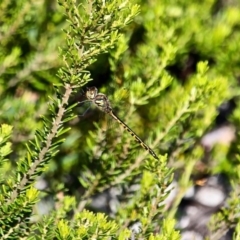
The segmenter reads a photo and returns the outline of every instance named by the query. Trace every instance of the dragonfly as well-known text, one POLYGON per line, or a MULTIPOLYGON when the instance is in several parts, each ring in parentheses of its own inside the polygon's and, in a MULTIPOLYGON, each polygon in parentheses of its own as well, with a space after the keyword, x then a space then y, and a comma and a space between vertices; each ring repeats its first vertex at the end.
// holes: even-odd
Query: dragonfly
POLYGON ((159 160, 158 156, 156 154, 148 145, 144 143, 138 135, 129 127, 114 113, 111 105, 109 100, 106 95, 102 93, 98 93, 98 89, 95 87, 88 87, 86 91, 86 98, 88 99, 87 101, 91 102, 100 110, 105 113, 109 115, 121 125, 125 130, 131 134, 131 135, 141 146, 143 148, 156 159, 159 160))

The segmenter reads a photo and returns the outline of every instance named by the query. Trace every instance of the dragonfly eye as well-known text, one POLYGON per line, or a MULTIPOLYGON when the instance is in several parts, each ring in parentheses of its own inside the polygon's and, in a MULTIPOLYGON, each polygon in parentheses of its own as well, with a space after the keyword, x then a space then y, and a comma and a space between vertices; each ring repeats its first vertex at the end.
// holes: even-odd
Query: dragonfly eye
POLYGON ((95 96, 96 98, 97 93, 97 89, 94 87, 90 87, 92 88, 87 88, 86 95, 87 99, 92 100, 94 100, 95 96))

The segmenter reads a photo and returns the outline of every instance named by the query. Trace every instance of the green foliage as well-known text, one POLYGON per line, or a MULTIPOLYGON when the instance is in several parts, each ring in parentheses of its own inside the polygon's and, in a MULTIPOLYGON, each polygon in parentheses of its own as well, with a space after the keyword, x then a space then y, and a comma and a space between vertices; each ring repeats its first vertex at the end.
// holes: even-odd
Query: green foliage
MULTIPOLYGON (((213 127, 218 107, 223 102, 239 95, 239 86, 235 79, 239 74, 239 59, 236 54, 240 46, 240 34, 234 29, 239 28, 240 16, 239 3, 224 6, 218 10, 213 1, 194 2, 178 1, 137 1, 119 0, 103 1, 95 0, 77 1, 73 0, 43 1, 16 1, 4 0, 0 5, 0 101, 1 107, 0 148, 0 239, 150 239, 180 239, 180 234, 175 228, 176 221, 175 216, 180 202, 191 182, 192 177, 196 172, 196 163, 205 156, 199 143, 203 134, 213 127), (158 155, 159 160, 154 159, 135 142, 128 132, 115 125, 105 132, 106 121, 104 117, 97 119, 97 109, 91 109, 89 116, 77 118, 86 105, 75 103, 83 98, 77 93, 94 78, 101 92, 106 93, 117 115, 133 129, 158 155), (120 188, 122 193, 116 212, 110 216, 89 211, 92 199, 99 193, 107 192, 110 188, 120 188), (178 181, 179 189, 169 210, 166 203, 174 176, 178 181), (50 210, 42 217, 40 203, 51 197, 53 203, 50 210), (117 98, 125 87, 130 95, 124 97, 124 104, 117 104, 117 98), (43 179, 48 183, 43 192, 37 189, 37 183, 43 179), (139 222, 140 230, 135 232, 130 228, 133 222, 139 222), (138 190, 132 193, 130 185, 138 185, 138 190), (114 90, 108 95, 107 89, 114 90), (76 181, 69 180, 73 175, 76 181), (192 64, 192 55, 196 56, 192 64)), ((239 234, 239 226, 237 222, 239 201, 239 145, 237 141, 231 146, 215 148, 211 153, 214 164, 207 169, 208 173, 225 172, 231 179, 233 189, 226 207, 213 218, 209 238, 215 239, 228 229, 236 227, 235 240, 239 234)), ((239 126, 240 113, 237 109, 232 116, 232 125, 239 126)))
POLYGON ((11 152, 12 151, 11 148, 12 144, 8 140, 12 133, 12 127, 8 125, 4 124, 2 124, 2 126, 0 128, 0 173, 1 171, 0 178, 0 182, 3 183, 6 178, 10 167, 9 160, 7 157, 11 152))
POLYGON ((47 6, 41 1, 28 1, 22 0, 14 2, 6 0, 1 2, 0 10, 1 18, 0 23, 1 27, 0 34, 0 39, 1 43, 0 50, 1 68, 0 72, 1 92, 2 92, 20 85, 24 88, 25 84, 29 84, 33 87, 41 90, 45 89, 46 84, 55 83, 59 81, 51 70, 52 69, 60 66, 60 63, 56 46, 63 43, 62 35, 60 27, 58 25, 62 22, 63 18, 60 11, 55 11, 56 6, 55 4, 47 6))

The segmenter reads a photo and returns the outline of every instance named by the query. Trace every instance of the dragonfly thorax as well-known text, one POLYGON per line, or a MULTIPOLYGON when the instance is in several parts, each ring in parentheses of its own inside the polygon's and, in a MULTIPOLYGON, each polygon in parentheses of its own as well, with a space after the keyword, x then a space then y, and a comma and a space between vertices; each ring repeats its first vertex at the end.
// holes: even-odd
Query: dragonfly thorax
POLYGON ((96 105, 100 110, 105 112, 108 113, 112 111, 112 108, 110 103, 108 99, 105 94, 99 93, 95 96, 94 102, 96 105))

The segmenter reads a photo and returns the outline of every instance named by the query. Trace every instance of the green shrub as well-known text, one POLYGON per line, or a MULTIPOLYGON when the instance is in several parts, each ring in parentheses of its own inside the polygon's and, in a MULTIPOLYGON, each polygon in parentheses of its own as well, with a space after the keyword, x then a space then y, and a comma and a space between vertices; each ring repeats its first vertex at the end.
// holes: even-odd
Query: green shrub
MULTIPOLYGON (((204 157, 204 151, 200 143, 201 138, 209 129, 213 128, 220 104, 231 99, 238 105, 239 86, 236 80, 239 76, 239 60, 240 34, 237 30, 240 22, 240 10, 238 1, 219 6, 213 1, 192 2, 180 1, 151 1, 135 2, 117 0, 105 1, 88 1, 60 0, 56 3, 52 1, 16 1, 4 0, 0 5, 0 101, 1 105, 0 152, 0 239, 180 239, 180 233, 175 227, 178 206, 187 188, 193 184, 192 176, 197 175, 196 163, 204 157), (94 81, 102 93, 107 94, 107 90, 114 90, 108 96, 118 116, 125 122, 153 149, 159 159, 155 159, 146 151, 117 123, 106 131, 106 117, 97 118, 97 109, 90 111, 89 116, 79 117, 86 107, 78 102, 84 100, 81 92, 94 81), (113 216, 90 211, 93 197, 114 187, 121 189, 121 200, 113 216), (170 208, 166 208, 165 201, 170 191, 174 173, 179 188, 170 208), (53 202, 46 214, 42 214, 38 202, 53 202), (134 234, 129 226, 136 221, 140 222, 142 230, 134 234), (126 87, 129 94, 123 98, 124 104, 118 104, 118 97, 126 87), (34 185, 42 179, 48 185, 41 191, 34 185), (138 183, 139 189, 131 194, 129 187, 138 183)), ((238 217, 239 147, 237 134, 235 142, 230 146, 219 146, 211 151, 211 161, 215 163, 207 166, 206 172, 210 174, 224 172, 231 181, 232 187, 227 206, 211 220, 209 238, 216 239, 230 228, 236 229, 234 237, 238 240, 239 230, 238 217)), ((239 124, 239 111, 236 107, 230 120, 237 130, 239 124)))

